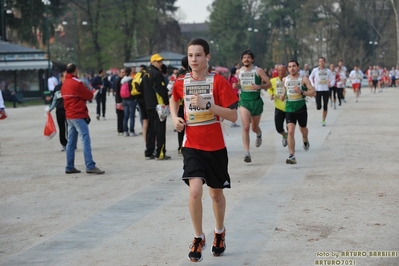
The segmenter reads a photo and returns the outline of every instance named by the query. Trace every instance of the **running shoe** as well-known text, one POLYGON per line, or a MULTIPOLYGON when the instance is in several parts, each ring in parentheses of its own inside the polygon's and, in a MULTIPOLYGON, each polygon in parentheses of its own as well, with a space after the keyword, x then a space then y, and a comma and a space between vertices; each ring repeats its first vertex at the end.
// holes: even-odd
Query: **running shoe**
POLYGON ((282 137, 282 143, 283 147, 286 147, 288 143, 287 140, 287 135, 286 135, 282 137))
POLYGON ((244 162, 249 163, 251 162, 251 155, 248 153, 247 152, 244 158, 244 162))
POLYGON ((221 256, 223 255, 226 248, 225 239, 226 228, 221 234, 218 234, 214 232, 214 240, 211 252, 212 252, 213 256, 221 256))
POLYGON ((322 126, 326 126, 326 125, 325 121, 323 121, 321 122, 322 126))
POLYGON ((297 163, 296 160, 295 156, 291 154, 290 154, 287 160, 286 159, 286 164, 296 164, 297 163))
POLYGON ((260 147, 262 143, 262 132, 261 130, 260 135, 257 135, 256 138, 255 146, 258 147, 260 147))
POLYGON ((308 140, 307 142, 303 142, 303 147, 305 151, 308 151, 310 147, 310 144, 308 140))
POLYGON ((193 242, 190 246, 190 251, 188 254, 188 259, 193 262, 198 262, 202 261, 203 257, 202 256, 202 249, 203 251, 206 247, 206 244, 205 235, 203 240, 201 237, 197 238, 194 238, 193 242))

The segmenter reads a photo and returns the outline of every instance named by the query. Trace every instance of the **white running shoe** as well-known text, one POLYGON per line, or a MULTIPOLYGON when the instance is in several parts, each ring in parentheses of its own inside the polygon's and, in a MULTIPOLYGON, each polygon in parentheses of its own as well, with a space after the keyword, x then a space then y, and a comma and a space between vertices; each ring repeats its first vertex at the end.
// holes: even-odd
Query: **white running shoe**
POLYGON ((255 146, 258 147, 260 147, 262 143, 262 132, 261 130, 259 137, 257 134, 256 139, 255 146))

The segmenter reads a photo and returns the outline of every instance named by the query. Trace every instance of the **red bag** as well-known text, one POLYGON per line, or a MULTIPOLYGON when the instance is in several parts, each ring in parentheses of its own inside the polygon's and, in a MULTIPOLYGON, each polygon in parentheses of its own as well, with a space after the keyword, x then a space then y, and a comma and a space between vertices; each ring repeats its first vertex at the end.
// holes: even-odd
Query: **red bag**
POLYGON ((1 110, 0 111, 0 120, 6 119, 7 117, 7 113, 5 111, 1 110))
POLYGON ((56 134, 56 127, 54 121, 50 112, 48 112, 47 115, 47 121, 44 128, 44 136, 49 139, 53 138, 56 134))
POLYGON ((124 109, 123 105, 121 103, 117 103, 116 105, 116 109, 119 110, 123 111, 124 109))

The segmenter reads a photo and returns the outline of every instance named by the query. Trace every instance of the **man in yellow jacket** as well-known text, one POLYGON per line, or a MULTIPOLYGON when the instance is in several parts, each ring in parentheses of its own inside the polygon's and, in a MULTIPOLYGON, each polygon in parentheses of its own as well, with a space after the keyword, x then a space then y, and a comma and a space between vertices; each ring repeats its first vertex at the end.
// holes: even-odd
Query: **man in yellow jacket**
POLYGON ((283 147, 287 147, 287 133, 284 128, 285 114, 285 102, 279 99, 283 92, 283 78, 286 77, 286 65, 279 65, 277 69, 278 71, 278 76, 270 80, 272 86, 268 90, 269 95, 271 100, 274 100, 275 106, 275 116, 274 118, 276 131, 282 135, 282 143, 283 147))

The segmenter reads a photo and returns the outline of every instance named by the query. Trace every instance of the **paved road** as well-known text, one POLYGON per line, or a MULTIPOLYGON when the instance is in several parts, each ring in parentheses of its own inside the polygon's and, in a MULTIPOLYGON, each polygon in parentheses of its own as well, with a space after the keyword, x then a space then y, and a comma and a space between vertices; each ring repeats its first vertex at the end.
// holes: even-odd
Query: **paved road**
MULTIPOLYGON (((329 110, 326 127, 321 126, 321 113, 316 110, 313 100, 308 102, 310 151, 306 152, 297 141, 297 165, 286 165, 287 149, 281 146, 281 140, 274 129, 272 103, 265 98, 265 110, 262 118, 263 144, 259 149, 251 143, 252 164, 244 163, 240 128, 227 128, 226 141, 229 153, 232 189, 226 190, 227 206, 226 216, 227 246, 225 256, 215 259, 210 252, 214 223, 209 196, 204 192, 204 228, 208 243, 201 265, 333 265, 331 259, 338 265, 399 265, 399 233, 398 197, 399 177, 397 158, 399 121, 395 116, 399 89, 390 89, 374 95, 365 89, 356 104, 352 93, 349 89, 346 102, 336 110, 329 110), (372 253, 376 251, 393 251, 394 253, 372 253)), ((169 120, 167 131, 167 149, 172 161, 145 161, 143 155, 144 145, 141 137, 126 138, 116 136, 116 117, 110 96, 107 105, 107 121, 93 121, 90 126, 94 159, 107 174, 100 176, 91 176, 86 174, 64 175, 65 154, 61 152, 57 137, 49 141, 41 136, 44 123, 43 106, 9 109, 9 118, 0 122, 0 265, 192 265, 186 258, 193 231, 187 207, 188 189, 180 179, 182 171, 182 158, 177 155, 177 138, 169 120)), ((82 151, 78 145, 76 162, 77 168, 84 170, 82 151)), ((89 105, 91 116, 95 118, 95 103, 89 105)), ((298 131, 295 139, 301 139, 298 131)))

